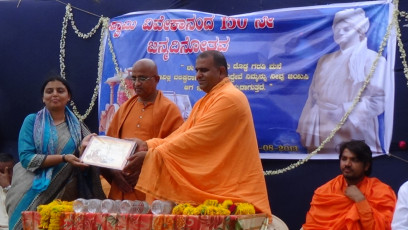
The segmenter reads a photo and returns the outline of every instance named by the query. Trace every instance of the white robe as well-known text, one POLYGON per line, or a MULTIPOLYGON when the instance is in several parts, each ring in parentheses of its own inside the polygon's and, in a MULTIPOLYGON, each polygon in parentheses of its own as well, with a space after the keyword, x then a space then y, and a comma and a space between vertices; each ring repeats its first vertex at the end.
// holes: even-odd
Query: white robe
MULTIPOLYGON (((339 122, 342 117, 352 105, 354 99, 363 85, 366 77, 370 72, 373 63, 377 56, 377 53, 367 48, 366 39, 359 44, 346 50, 341 50, 325 55, 319 59, 311 84, 308 97, 299 120, 297 131, 300 135, 302 144, 306 147, 311 150, 315 147, 319 146, 321 142, 327 138, 339 122)), ((385 95, 383 87, 386 58, 380 57, 377 67, 370 81, 359 102, 342 127, 335 135, 331 141, 327 143, 324 147, 328 152, 333 152, 338 144, 344 141, 355 140, 364 140, 371 148, 372 152, 382 153, 379 137, 379 127, 378 116, 384 112, 384 105, 385 95)))
POLYGON ((392 230, 401 230, 408 229, 408 182, 407 180, 399 189, 398 194, 398 198, 392 222, 392 230))

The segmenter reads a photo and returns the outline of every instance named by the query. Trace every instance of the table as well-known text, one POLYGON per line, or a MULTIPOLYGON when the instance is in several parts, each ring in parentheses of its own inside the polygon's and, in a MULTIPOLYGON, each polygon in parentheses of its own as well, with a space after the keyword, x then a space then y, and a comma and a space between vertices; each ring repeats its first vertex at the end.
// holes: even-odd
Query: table
MULTIPOLYGON (((244 215, 214 216, 216 215, 164 215, 142 214, 127 214, 105 213, 82 213, 66 212, 61 214, 60 221, 60 229, 65 230, 133 230, 135 229, 140 230, 211 230, 213 229, 222 230, 226 229, 245 230, 267 229, 268 219, 266 214, 244 215)), ((39 212, 27 211, 22 213, 23 230, 37 230, 40 223, 40 216, 39 212)))

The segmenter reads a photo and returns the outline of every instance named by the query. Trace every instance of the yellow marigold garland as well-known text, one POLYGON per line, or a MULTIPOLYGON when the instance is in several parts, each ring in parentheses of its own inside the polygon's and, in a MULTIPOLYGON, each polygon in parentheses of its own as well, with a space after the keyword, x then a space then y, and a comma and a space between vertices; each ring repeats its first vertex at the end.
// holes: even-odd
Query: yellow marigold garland
POLYGON ((236 215, 240 215, 255 214, 255 209, 253 205, 248 203, 238 203, 237 206, 235 213, 236 215))
POLYGON ((179 204, 174 207, 172 211, 172 214, 179 215, 187 215, 189 214, 184 214, 184 211, 189 208, 195 208, 189 204, 185 203, 181 203, 183 204, 179 204))
POLYGON ((255 209, 253 205, 248 203, 234 203, 230 200, 225 200, 222 204, 217 201, 219 200, 206 200, 201 204, 195 207, 188 203, 182 203, 175 206, 172 211, 172 214, 179 215, 229 215, 233 214, 234 215, 242 215, 255 214, 255 209))
POLYGON ((209 199, 209 200, 204 201, 203 205, 210 206, 218 206, 218 200, 213 200, 209 199))
POLYGON ((39 229, 57 230, 60 228, 59 223, 60 217, 62 212, 72 212, 73 210, 72 202, 64 201, 57 199, 46 205, 40 205, 37 207, 37 211, 39 212, 41 217, 40 222, 40 224, 39 229))
POLYGON ((190 205, 191 206, 188 206, 184 209, 182 214, 185 215, 200 215, 200 213, 199 209, 196 208, 190 205))
POLYGON ((232 204, 233 206, 233 204, 232 200, 225 200, 222 204, 222 206, 226 209, 228 209, 232 204))

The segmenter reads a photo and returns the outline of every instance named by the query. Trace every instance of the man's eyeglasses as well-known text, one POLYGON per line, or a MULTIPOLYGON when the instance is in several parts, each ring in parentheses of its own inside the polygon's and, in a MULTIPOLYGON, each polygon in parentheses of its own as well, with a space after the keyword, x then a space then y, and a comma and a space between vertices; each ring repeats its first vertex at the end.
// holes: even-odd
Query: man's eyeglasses
POLYGON ((142 83, 154 77, 155 76, 149 76, 151 77, 144 76, 134 77, 132 76, 131 78, 133 82, 140 82, 142 83))

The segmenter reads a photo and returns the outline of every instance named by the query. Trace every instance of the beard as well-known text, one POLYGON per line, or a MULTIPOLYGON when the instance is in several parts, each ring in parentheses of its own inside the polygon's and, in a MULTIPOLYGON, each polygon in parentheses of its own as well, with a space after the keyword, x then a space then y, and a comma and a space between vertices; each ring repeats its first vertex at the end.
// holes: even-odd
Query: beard
POLYGON ((346 167, 342 169, 342 173, 343 177, 344 177, 349 185, 357 184, 364 179, 365 175, 365 173, 364 172, 358 173, 356 173, 353 169, 349 167, 346 167))

